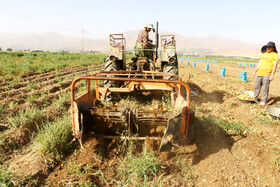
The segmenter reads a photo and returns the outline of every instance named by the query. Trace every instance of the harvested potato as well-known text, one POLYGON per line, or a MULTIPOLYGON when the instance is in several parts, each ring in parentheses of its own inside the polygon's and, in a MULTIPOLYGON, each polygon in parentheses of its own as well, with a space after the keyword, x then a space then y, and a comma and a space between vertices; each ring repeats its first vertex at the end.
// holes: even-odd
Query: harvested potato
POLYGON ((254 98, 248 94, 244 95, 238 95, 238 98, 244 100, 254 100, 254 98))

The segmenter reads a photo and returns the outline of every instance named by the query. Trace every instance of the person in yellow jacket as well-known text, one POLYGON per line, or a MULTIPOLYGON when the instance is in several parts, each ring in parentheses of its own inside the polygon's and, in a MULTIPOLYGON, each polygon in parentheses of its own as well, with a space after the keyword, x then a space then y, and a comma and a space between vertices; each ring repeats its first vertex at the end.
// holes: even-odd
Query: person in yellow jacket
POLYGON ((258 98, 260 94, 261 88, 262 86, 263 88, 263 92, 261 101, 260 105, 263 106, 266 104, 266 101, 268 97, 269 91, 270 82, 273 81, 275 74, 279 58, 277 50, 274 42, 269 42, 267 45, 263 46, 261 50, 263 54, 260 56, 260 60, 253 74, 254 77, 257 74, 255 82, 254 91, 254 101, 258 103, 258 98))

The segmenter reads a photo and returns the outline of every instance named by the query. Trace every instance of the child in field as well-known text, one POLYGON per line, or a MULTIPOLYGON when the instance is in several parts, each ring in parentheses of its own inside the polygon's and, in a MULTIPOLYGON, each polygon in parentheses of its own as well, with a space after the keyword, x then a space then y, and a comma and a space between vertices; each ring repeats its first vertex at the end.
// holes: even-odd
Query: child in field
POLYGON ((270 82, 273 81, 275 74, 279 58, 277 50, 274 42, 269 42, 268 44, 262 47, 261 52, 264 53, 260 56, 260 60, 253 74, 254 78, 257 72, 257 76, 255 81, 254 92, 254 100, 257 104, 262 85, 263 87, 263 92, 261 101, 260 105, 263 106, 266 104, 266 101, 268 97, 269 91, 270 82))

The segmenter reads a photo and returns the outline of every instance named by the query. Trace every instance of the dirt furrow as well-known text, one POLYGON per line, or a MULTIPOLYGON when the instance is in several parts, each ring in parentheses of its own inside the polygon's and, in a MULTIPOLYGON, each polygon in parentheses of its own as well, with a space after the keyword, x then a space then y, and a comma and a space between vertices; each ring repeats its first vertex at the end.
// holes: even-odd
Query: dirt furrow
MULTIPOLYGON (((73 67, 67 67, 63 69, 57 70, 58 69, 53 69, 48 71, 40 72, 35 72, 28 75, 25 75, 21 77, 21 82, 17 84, 19 84, 27 82, 35 80, 33 79, 38 79, 38 77, 43 78, 43 77, 47 77, 57 72, 57 71, 62 72, 66 72, 70 70, 79 69, 82 67, 75 66, 73 67)), ((6 83, 0 84, 1 87, 8 86, 10 85, 7 83, 13 80, 11 77, 10 79, 1 80, 6 83)))
MULTIPOLYGON (((21 78, 21 82, 23 82, 34 79, 35 78, 39 75, 42 76, 46 76, 50 74, 54 71, 56 70, 53 69, 51 70, 41 72, 37 72, 31 73, 27 75, 22 76, 21 78)), ((13 80, 13 78, 8 78, 10 79, 3 79, 1 84, 0 82, 0 85, 1 87, 6 86, 10 83, 9 82, 13 80)))
MULTIPOLYGON (((36 90, 29 92, 28 93, 29 90, 24 92, 24 91, 17 95, 12 97, 11 96, 3 100, 0 100, 0 104, 5 107, 5 109, 0 117, 0 123, 5 124, 6 122, 7 117, 14 115, 15 115, 21 110, 23 110, 29 107, 34 106, 41 108, 42 108, 50 103, 54 98, 58 98, 62 92, 63 94, 65 90, 70 91, 70 86, 72 82, 72 80, 68 80, 61 83, 56 83, 52 80, 50 80, 42 83, 41 88, 40 90, 36 90)), ((89 71, 85 71, 79 73, 83 73, 82 74, 89 71)), ((69 75, 66 75, 62 77, 66 77, 69 75)))
MULTIPOLYGON (((58 80, 55 80, 56 78, 63 79, 70 76, 75 74, 77 73, 82 74, 88 71, 88 69, 80 69, 82 70, 74 71, 76 72, 70 71, 66 72, 57 74, 58 75, 51 75, 47 77, 43 78, 38 79, 40 80, 35 80, 32 82, 40 82, 36 84, 36 89, 39 89, 43 87, 48 85, 57 83, 58 80)), ((14 89, 10 90, 4 93, 0 94, 0 98, 7 99, 5 98, 11 97, 29 92, 31 90, 27 87, 20 87, 22 88, 14 89)), ((27 82, 26 86, 28 84, 27 82)))
MULTIPOLYGON (((57 78, 58 79, 63 79, 70 76, 78 74, 82 75, 82 74, 95 72, 96 71, 100 69, 96 68, 92 68, 92 70, 90 69, 85 68, 74 72, 72 71, 70 71, 58 74, 59 75, 52 75, 46 78, 39 79, 41 80, 39 81, 43 81, 36 85, 36 88, 41 88, 51 84, 55 84, 58 80, 54 80, 57 78)), ((10 102, 8 101, 15 99, 15 98, 12 99, 12 97, 16 96, 16 98, 25 98, 29 95, 31 95, 27 93, 31 91, 27 87, 23 87, 18 89, 13 89, 7 92, 0 94, 0 95, 1 100, 6 100, 5 104, 6 103, 10 102), (9 99, 10 97, 11 99, 9 99)), ((41 91, 42 90, 37 90, 39 91, 32 91, 36 93, 33 95, 38 95, 37 93, 41 91)), ((44 92, 41 93, 44 94, 44 92)))
MULTIPOLYGON (((12 102, 17 103, 20 105, 26 102, 25 100, 29 97, 33 97, 37 98, 41 96, 41 95, 54 93, 58 91, 67 87, 70 87, 72 80, 68 80, 64 82, 59 84, 59 83, 54 84, 52 85, 48 85, 44 87, 39 90, 34 91, 26 93, 22 93, 17 95, 16 96, 7 98, 1 102, 2 105, 7 106, 12 102)), ((35 100, 33 99, 31 98, 31 100, 35 100)))
MULTIPOLYGON (((25 80, 21 80, 21 82, 17 84, 11 86, 7 84, 4 86, 3 84, 0 88, 0 92, 6 92, 13 89, 19 89, 28 85, 28 83, 33 82, 39 82, 61 76, 69 74, 79 73, 80 71, 93 70, 100 70, 103 68, 103 64, 99 65, 93 65, 80 68, 82 67, 79 67, 69 68, 62 70, 58 72, 57 70, 48 72, 49 73, 43 74, 37 74, 35 77, 35 75, 25 80)), ((2 93, 5 94, 7 93, 2 93)), ((0 97, 1 99, 1 95, 0 97)))

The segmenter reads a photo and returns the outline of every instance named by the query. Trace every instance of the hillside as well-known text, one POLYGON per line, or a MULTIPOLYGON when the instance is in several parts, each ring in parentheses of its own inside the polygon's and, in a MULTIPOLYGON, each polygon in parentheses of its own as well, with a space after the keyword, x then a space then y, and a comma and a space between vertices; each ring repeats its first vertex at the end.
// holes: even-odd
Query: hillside
MULTIPOLYGON (((216 35, 210 35, 203 37, 187 37, 174 33, 161 32, 160 34, 175 34, 177 42, 177 50, 182 52, 203 54, 218 55, 248 56, 255 57, 259 57, 259 50, 261 46, 257 44, 251 43, 247 43, 233 39, 220 36, 216 35)), ((82 38, 65 36, 60 34, 47 32, 49 33, 33 33, 27 34, 5 33, 0 33, 0 47, 3 49, 9 48, 16 49, 47 50, 54 51, 63 50, 80 51, 82 46, 82 38)), ((108 51, 108 38, 96 39, 95 40, 85 37, 85 50, 88 51, 96 50, 101 51, 108 51)), ((128 31, 124 33, 127 43, 127 49, 133 49, 138 32, 137 30, 133 31, 128 31)), ((154 35, 155 34, 151 33, 149 38, 154 39, 154 35)))

